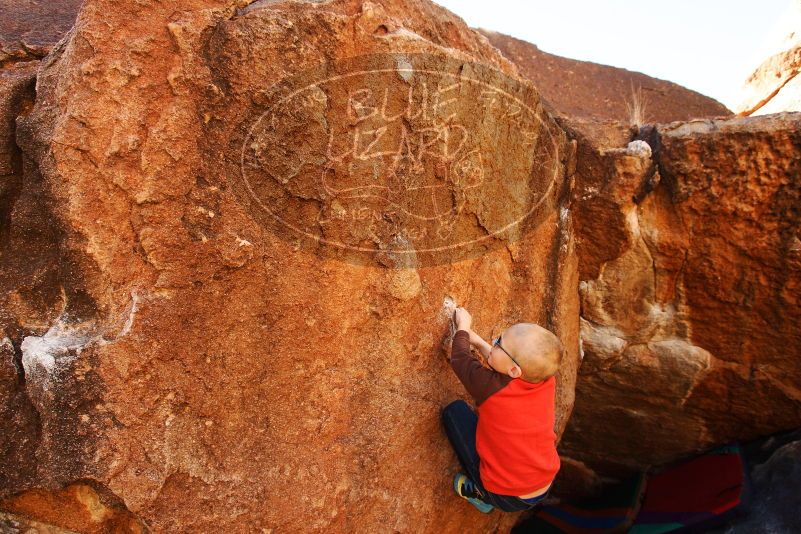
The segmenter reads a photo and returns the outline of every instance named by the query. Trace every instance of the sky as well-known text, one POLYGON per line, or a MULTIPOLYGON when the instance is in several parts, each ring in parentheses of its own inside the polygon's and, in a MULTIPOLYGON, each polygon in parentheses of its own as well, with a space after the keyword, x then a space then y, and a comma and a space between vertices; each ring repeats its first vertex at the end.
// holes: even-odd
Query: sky
POLYGON ((798 0, 674 0, 670 2, 617 0, 434 0, 439 4, 463 18, 469 26, 497 31, 535 44, 543 51, 562 56, 624 68, 676 83, 716 99, 733 109, 739 101, 739 90, 746 77, 773 52, 777 41, 797 10, 798 0))

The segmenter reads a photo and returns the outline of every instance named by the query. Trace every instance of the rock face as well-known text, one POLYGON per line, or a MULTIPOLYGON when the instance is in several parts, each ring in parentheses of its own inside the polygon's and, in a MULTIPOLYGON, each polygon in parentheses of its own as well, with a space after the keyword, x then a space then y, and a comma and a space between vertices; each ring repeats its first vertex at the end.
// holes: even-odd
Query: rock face
MULTIPOLYGON (((800 344, 801 246, 799 239, 801 119, 798 115, 675 122, 642 129, 635 141, 629 124, 602 119, 625 117, 625 102, 606 97, 588 106, 584 87, 567 93, 554 70, 615 94, 627 93, 633 82, 666 93, 650 101, 651 118, 664 121, 728 113, 713 100, 632 73, 550 57, 523 43, 488 34, 505 56, 447 11, 422 0, 255 1, 125 2, 86 0, 71 32, 62 21, 42 32, 18 22, 3 21, 0 102, 0 505, 0 527, 83 532, 505 531, 516 516, 479 513, 451 494, 450 480, 458 465, 438 421, 442 406, 465 394, 445 361, 447 315, 456 302, 471 309, 478 332, 488 338, 517 321, 536 321, 558 333, 569 352, 558 377, 557 426, 563 458, 561 486, 589 488, 600 480, 728 441, 767 434, 801 424, 800 344), (577 386, 580 335, 584 354, 577 386)), ((60 21, 76 3, 50 3, 60 21)))
MULTIPOLYGON (((542 107, 537 92, 487 41, 435 4, 412 0, 389 2, 152 2, 147 7, 108 0, 86 0, 72 32, 43 62, 38 72, 35 107, 15 103, 17 121, 14 176, 22 176, 5 212, 9 236, 3 242, 4 269, 16 282, 5 290, 2 386, 29 408, 32 419, 14 423, 36 439, 8 444, 21 473, 1 486, 2 508, 50 524, 53 506, 85 513, 86 487, 133 532, 141 522, 154 532, 335 531, 491 531, 509 528, 515 515, 481 515, 452 494, 450 480, 458 465, 439 423, 440 408, 464 393, 443 356, 447 304, 455 300, 473 311, 477 330, 487 337, 518 321, 535 321, 556 331, 569 351, 558 378, 557 429, 561 435, 571 410, 578 357, 578 275, 569 202, 574 147, 542 107)), ((13 85, 30 97, 30 75, 13 85)))
POLYGON ((82 482, 69 485, 59 491, 32 490, 14 498, 0 502, 0 507, 13 513, 0 515, 0 527, 4 533, 8 532, 15 533, 69 534, 73 532, 84 534, 123 533, 143 534, 148 531, 146 525, 127 510, 118 498, 105 489, 86 482, 82 482), (36 517, 44 522, 27 519, 31 516, 36 517))
POLYGON ((493 45, 518 66, 522 74, 532 81, 546 101, 558 115, 575 119, 617 120, 639 125, 702 118, 730 116, 732 112, 715 100, 673 83, 623 69, 561 57, 541 51, 533 44, 492 31, 481 30, 493 45), (633 116, 635 97, 645 106, 638 118, 633 116))
POLYGON ((29 61, 44 57, 72 26, 82 0, 0 0, 0 67, 19 61, 29 61))
POLYGON ((0 137, 0 278, 0 400, 0 479, 13 484, 30 476, 36 467, 29 461, 38 444, 38 414, 25 393, 20 348, 21 341, 25 334, 44 333, 47 329, 47 323, 57 316, 61 295, 54 225, 44 201, 41 181, 35 172, 30 172, 28 178, 23 177, 24 159, 15 142, 15 118, 28 112, 33 105, 36 62, 27 62, 14 65, 0 72, 0 115, 2 122, 0 137))
POLYGON ((71 0, 44 2, 22 2, 1 0, 0 5, 0 130, 0 480, 3 486, 15 487, 34 475, 37 466, 31 460, 40 444, 40 423, 38 414, 26 393, 20 346, 24 335, 45 333, 61 311, 62 297, 62 274, 70 267, 59 263, 58 247, 58 230, 47 202, 44 185, 36 169, 19 149, 16 139, 16 119, 29 114, 35 99, 35 79, 39 61, 73 24, 79 3, 71 0))
POLYGON ((580 262, 583 354, 574 413, 562 444, 562 452, 600 475, 618 475, 736 439, 744 440, 801 425, 801 331, 798 326, 801 313, 801 242, 798 237, 801 212, 801 114, 785 114, 755 119, 703 120, 657 126, 645 137, 655 150, 654 158, 636 142, 626 147, 625 129, 573 123, 573 134, 580 139, 574 209, 580 262))

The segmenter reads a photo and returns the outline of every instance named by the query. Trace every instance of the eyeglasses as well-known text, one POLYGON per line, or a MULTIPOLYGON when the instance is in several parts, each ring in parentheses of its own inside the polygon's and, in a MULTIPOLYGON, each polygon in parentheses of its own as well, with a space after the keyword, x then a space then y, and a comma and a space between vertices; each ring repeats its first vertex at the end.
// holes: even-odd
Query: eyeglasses
POLYGON ((518 362, 513 358, 509 352, 504 349, 501 345, 501 335, 499 335, 493 342, 493 347, 496 346, 500 348, 515 364, 522 368, 518 362))

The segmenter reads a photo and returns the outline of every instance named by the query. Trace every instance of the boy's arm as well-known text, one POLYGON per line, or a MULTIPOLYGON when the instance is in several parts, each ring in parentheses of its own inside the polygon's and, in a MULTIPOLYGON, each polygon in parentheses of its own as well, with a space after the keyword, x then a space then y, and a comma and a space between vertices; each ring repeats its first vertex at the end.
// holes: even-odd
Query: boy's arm
POLYGON ((487 359, 491 350, 492 346, 488 343, 471 329, 469 330, 470 342, 471 345, 476 347, 481 353, 484 358, 487 359))
POLYGON ((512 378, 485 367, 470 353, 470 330, 458 330, 455 334, 452 342, 451 365, 458 378, 478 405, 482 403, 491 395, 507 385, 512 378))

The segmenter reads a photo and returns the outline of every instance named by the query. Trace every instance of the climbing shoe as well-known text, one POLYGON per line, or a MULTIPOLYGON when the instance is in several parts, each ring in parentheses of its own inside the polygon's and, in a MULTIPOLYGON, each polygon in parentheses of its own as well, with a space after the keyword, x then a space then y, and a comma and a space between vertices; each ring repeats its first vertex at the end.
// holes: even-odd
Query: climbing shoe
POLYGON ((468 478, 464 473, 458 473, 454 476, 453 485, 455 492, 461 497, 468 501, 482 513, 488 513, 493 510, 493 506, 481 500, 479 491, 476 487, 473 481, 468 478))

